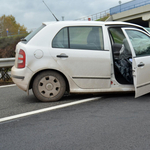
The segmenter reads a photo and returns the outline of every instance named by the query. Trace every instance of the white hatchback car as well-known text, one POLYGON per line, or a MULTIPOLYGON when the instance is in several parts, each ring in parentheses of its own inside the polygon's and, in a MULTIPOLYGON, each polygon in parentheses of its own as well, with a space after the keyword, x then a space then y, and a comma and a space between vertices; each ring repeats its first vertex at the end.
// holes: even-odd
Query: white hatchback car
POLYGON ((16 55, 15 64, 11 71, 11 75, 14 82, 18 87, 27 92, 32 89, 35 96, 42 101, 59 101, 66 91, 70 93, 89 93, 112 92, 118 92, 135 91, 135 97, 137 97, 150 92, 150 35, 147 30, 140 26, 123 22, 117 22, 79 21, 72 21, 68 22, 65 21, 61 22, 51 22, 43 23, 42 26, 30 34, 19 42, 16 47, 16 55))

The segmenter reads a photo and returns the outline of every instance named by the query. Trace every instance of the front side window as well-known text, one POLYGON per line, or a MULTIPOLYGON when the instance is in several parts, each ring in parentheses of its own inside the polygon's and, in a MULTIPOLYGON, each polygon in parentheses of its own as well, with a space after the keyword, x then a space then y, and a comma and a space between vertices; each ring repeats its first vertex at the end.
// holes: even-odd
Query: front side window
POLYGON ((128 35, 134 49, 135 53, 137 57, 141 57, 143 56, 150 55, 150 37, 147 35, 139 31, 135 30, 126 30, 126 32, 128 35))
POLYGON ((57 34, 53 40, 52 45, 53 48, 64 48, 77 49, 81 49, 98 50, 102 50, 104 49, 103 38, 102 27, 68 27, 64 28, 57 34))

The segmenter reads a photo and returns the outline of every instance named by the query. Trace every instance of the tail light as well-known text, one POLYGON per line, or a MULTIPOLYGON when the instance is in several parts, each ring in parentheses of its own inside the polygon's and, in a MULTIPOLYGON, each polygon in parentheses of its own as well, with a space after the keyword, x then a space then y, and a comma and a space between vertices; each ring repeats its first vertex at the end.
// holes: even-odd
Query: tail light
POLYGON ((19 51, 18 62, 17 68, 25 68, 26 56, 26 55, 24 51, 25 50, 20 49, 22 50, 19 51))

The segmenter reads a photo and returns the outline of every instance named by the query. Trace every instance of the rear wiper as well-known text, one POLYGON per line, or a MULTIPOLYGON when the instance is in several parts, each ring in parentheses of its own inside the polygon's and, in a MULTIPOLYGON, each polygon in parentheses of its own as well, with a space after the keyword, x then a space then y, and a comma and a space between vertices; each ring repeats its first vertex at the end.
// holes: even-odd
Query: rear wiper
POLYGON ((24 38, 22 38, 21 41, 28 41, 24 38))

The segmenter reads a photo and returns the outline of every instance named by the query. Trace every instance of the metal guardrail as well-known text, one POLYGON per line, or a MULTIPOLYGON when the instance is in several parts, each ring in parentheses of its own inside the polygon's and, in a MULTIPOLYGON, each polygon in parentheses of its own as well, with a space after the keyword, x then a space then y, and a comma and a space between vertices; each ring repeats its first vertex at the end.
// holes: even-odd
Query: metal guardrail
POLYGON ((15 62, 15 58, 0 58, 0 68, 11 67, 13 66, 15 62))
POLYGON ((125 4, 121 4, 117 6, 110 8, 110 15, 116 14, 121 12, 129 10, 143 6, 150 4, 150 0, 142 0, 144 1, 136 0, 132 0, 132 1, 124 3, 125 4))
POLYGON ((9 72, 11 68, 15 63, 15 58, 1 58, 0 61, 0 80, 7 81, 11 78, 8 72, 9 72))
POLYGON ((77 20, 85 21, 87 20, 91 21, 90 20, 94 21, 92 20, 97 20, 107 16, 110 14, 110 10, 107 10, 94 14, 87 16, 76 19, 77 20))

